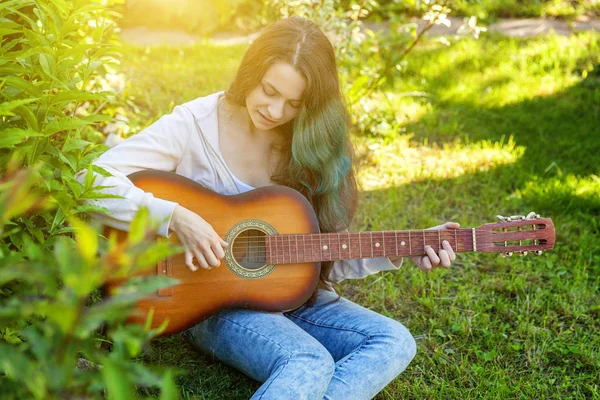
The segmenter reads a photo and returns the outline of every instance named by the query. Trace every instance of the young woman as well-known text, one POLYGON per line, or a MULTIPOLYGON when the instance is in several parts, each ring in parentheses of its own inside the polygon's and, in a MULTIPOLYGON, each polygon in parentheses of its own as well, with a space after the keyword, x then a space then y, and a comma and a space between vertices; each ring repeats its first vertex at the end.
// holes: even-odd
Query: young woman
MULTIPOLYGON (((142 169, 173 171, 196 181, 221 194, 235 194, 272 184, 286 185, 299 191, 311 202, 318 217, 321 233, 348 230, 356 209, 357 191, 353 168, 348 115, 340 88, 334 50, 328 39, 315 24, 302 18, 293 17, 273 24, 250 46, 229 89, 182 104, 146 129, 104 153, 95 163, 112 173, 112 177, 97 176, 96 185, 113 186, 105 192, 121 195, 125 199, 102 199, 93 202, 108 209, 111 214, 94 214, 108 225, 125 230, 140 206, 148 206, 151 216, 162 221, 157 234, 168 237, 172 231, 186 248, 185 259, 190 270, 217 268, 224 256, 223 248, 228 245, 201 216, 172 202, 157 198, 133 186, 126 176, 142 169)), ((309 303, 291 312, 277 313, 240 309, 227 309, 188 330, 189 338, 198 348, 263 383, 251 399, 370 399, 401 373, 415 356, 416 344, 410 333, 401 323, 364 308, 336 294, 329 283, 399 268, 401 259, 381 258, 329 262, 322 265, 321 283, 309 303)), ((430 247, 426 248, 427 256, 413 258, 415 264, 425 270, 441 265, 448 267, 456 257, 450 245, 446 241, 438 254, 430 247)), ((435 228, 456 229, 459 224, 447 223, 435 228)))

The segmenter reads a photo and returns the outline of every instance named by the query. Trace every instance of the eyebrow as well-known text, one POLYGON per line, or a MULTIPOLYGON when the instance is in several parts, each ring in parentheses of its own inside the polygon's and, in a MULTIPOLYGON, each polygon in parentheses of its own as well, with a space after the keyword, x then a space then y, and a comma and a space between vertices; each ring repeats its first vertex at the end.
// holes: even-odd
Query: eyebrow
MULTIPOLYGON (((263 80, 263 84, 264 83, 268 85, 279 94, 281 95, 281 94, 272 84, 265 80, 263 80)), ((289 101, 293 101, 300 102, 303 100, 299 99, 292 99, 289 101)))

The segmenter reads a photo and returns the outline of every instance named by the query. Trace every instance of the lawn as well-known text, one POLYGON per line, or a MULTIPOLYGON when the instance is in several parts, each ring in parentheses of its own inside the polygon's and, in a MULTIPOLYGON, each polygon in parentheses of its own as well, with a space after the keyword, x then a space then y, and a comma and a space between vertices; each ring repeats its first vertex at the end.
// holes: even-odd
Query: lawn
MULTIPOLYGON (((598 241, 600 207, 600 34, 587 33, 569 37, 518 39, 490 36, 477 40, 462 40, 447 47, 435 41, 426 42, 410 55, 407 69, 372 100, 373 112, 400 125, 394 132, 378 129, 352 137, 360 153, 361 203, 353 230, 419 229, 454 220, 469 228, 494 221, 496 215, 527 214, 530 210, 553 219, 557 230, 557 247, 539 256, 503 258, 493 254, 461 254, 451 268, 425 273, 407 262, 399 272, 388 272, 339 285, 343 295, 371 309, 400 321, 408 327, 418 342, 418 355, 406 371, 378 395, 377 399, 516 398, 600 398, 600 245, 598 241), (427 96, 405 97, 402 92, 425 91, 427 96)), ((128 110, 135 132, 182 102, 228 87, 246 46, 215 46, 205 42, 181 48, 124 46, 122 68, 128 83, 125 90, 135 98, 128 110)), ((154 341, 144 363, 176 366, 183 399, 248 399, 259 384, 231 369, 200 355, 178 335, 154 341)))

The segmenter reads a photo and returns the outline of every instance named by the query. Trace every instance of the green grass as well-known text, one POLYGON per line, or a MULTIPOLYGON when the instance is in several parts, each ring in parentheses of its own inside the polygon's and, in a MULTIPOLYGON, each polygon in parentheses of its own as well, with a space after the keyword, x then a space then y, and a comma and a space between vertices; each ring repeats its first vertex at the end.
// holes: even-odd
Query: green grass
MULTIPOLYGON (((462 41, 448 47, 430 41, 412 54, 406 72, 381 93, 390 102, 379 113, 402 123, 401 131, 353 138, 361 153, 361 203, 354 230, 425 228, 452 219, 469 228, 494 220, 496 215, 525 214, 532 210, 553 219, 557 230, 557 247, 541 256, 501 258, 493 254, 461 254, 450 270, 440 269, 427 274, 407 263, 400 271, 382 273, 362 280, 345 282, 340 286, 344 296, 407 325, 418 341, 418 354, 408 369, 385 389, 376 399, 519 398, 600 398, 600 242, 600 35, 587 33, 568 38, 544 37, 523 40, 496 37, 462 41), (418 90, 430 93, 428 98, 402 98, 399 93, 418 90)), ((140 128, 183 101, 226 88, 246 47, 215 47, 205 44, 179 49, 126 47, 123 66, 137 105, 140 128)), ((260 385, 235 371, 200 355, 178 335, 154 341, 144 362, 178 367, 182 398, 209 399, 246 399, 260 385)))

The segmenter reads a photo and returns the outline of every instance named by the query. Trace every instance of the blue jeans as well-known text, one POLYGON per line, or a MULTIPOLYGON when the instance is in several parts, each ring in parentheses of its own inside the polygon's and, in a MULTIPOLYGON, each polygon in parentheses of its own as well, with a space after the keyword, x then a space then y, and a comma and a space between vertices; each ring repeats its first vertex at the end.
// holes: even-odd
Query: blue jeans
POLYGON ((416 344, 411 334, 401 323, 364 308, 342 297, 337 302, 338 294, 320 289, 317 301, 313 307, 304 306, 291 312, 275 313, 241 309, 230 309, 224 310, 186 331, 193 344, 204 352, 217 358, 263 384, 251 399, 295 400, 306 399, 346 399, 350 400, 371 399, 405 369, 416 354, 416 344))

